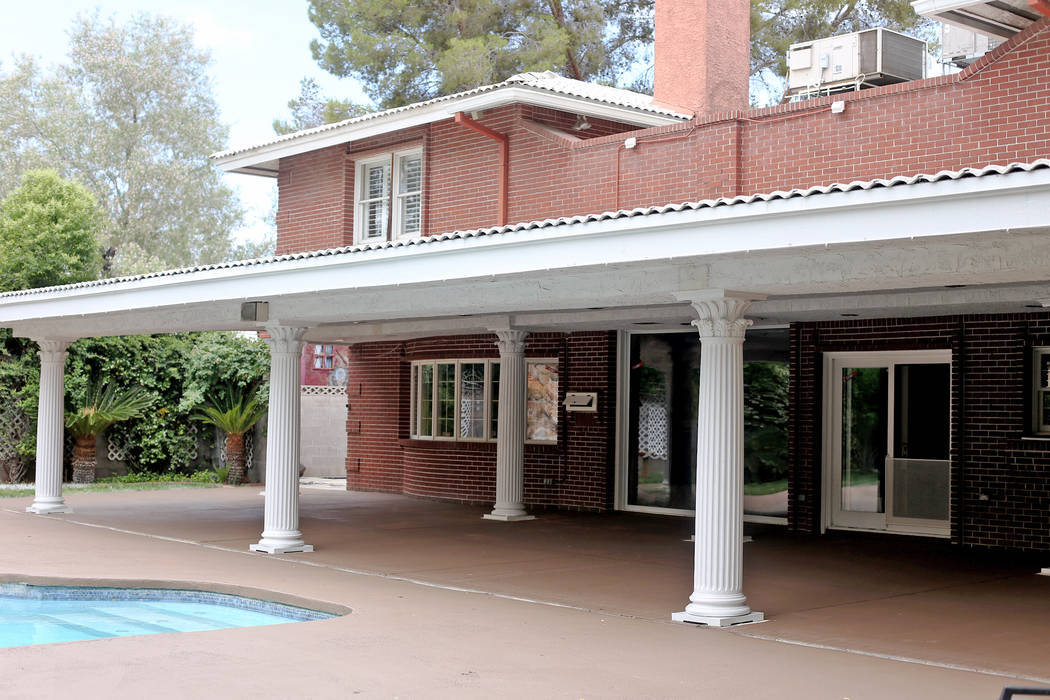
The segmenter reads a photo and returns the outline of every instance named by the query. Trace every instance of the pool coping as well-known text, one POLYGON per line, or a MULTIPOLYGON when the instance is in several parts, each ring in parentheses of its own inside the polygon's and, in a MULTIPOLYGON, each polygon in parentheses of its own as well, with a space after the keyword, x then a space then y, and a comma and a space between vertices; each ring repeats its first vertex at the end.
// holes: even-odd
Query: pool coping
MULTIPOLYGON (((196 592, 226 596, 234 596, 322 613, 336 617, 346 616, 353 612, 352 608, 332 602, 306 598, 276 591, 235 584, 226 584, 207 581, 139 579, 60 577, 18 574, 0 572, 0 584, 23 584, 27 586, 73 588, 132 589, 196 592)), ((335 618, 330 617, 322 619, 302 621, 322 621, 335 618)))

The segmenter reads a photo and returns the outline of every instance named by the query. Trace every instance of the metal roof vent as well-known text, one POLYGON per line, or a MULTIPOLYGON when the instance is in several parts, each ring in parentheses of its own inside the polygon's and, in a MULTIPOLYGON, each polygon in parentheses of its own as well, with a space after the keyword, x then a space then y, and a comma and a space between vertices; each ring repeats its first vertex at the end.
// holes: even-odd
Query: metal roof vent
POLYGON ((926 78, 927 45, 925 41, 883 28, 875 28, 867 30, 790 45, 787 56, 788 78, 786 97, 792 101, 926 78))

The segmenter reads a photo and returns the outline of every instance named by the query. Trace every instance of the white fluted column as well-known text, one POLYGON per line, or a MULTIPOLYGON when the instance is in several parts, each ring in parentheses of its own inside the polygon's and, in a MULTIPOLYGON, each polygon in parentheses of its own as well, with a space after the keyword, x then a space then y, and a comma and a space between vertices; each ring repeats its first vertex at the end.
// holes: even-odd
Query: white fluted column
POLYGON ((535 517, 527 514, 524 505, 524 458, 526 386, 525 343, 527 332, 516 330, 497 330, 496 334, 500 355, 500 367, 497 428, 496 481, 496 502, 492 512, 482 518, 505 521, 531 520, 535 517))
POLYGON ((684 611, 672 615, 673 620, 717 626, 724 626, 762 620, 763 614, 752 611, 742 590, 743 518, 743 457, 744 439, 743 400, 743 345, 746 328, 752 323, 742 317, 752 302, 748 298, 721 296, 688 298, 700 317, 694 324, 698 329, 701 341, 698 417, 695 536, 694 551, 694 590, 684 611))
POLYGON ((250 550, 275 554, 313 551, 313 546, 304 543, 299 527, 300 405, 300 359, 305 328, 275 325, 266 327, 269 336, 265 340, 270 348, 270 386, 269 390, 264 529, 260 541, 250 546, 250 550))
POLYGON ((62 492, 64 417, 64 368, 69 340, 64 339, 34 339, 38 344, 41 365, 37 423, 37 441, 35 485, 35 496, 33 504, 26 508, 27 512, 39 514, 71 513, 71 508, 65 504, 62 492))

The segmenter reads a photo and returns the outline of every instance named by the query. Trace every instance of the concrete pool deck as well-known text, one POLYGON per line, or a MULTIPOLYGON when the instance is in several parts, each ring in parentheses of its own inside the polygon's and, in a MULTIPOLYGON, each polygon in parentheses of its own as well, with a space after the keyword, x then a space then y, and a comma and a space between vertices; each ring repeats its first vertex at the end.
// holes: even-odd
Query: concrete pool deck
POLYGON ((316 553, 274 557, 246 551, 261 529, 263 503, 256 487, 69 495, 73 515, 35 517, 22 512, 30 499, 0 499, 0 573, 7 578, 166 581, 231 592, 247 588, 276 592, 274 599, 310 599, 353 608, 346 618, 274 627, 97 640, 1 650, 2 668, 19 671, 0 674, 2 697, 48 697, 74 693, 79 697, 343 697, 598 697, 825 698, 997 698, 1003 686, 1050 679, 1050 577, 1033 575, 1038 567, 1018 565, 916 539, 835 535, 817 540, 760 528, 745 548, 745 588, 755 609, 765 611, 771 622, 721 630, 670 623, 669 615, 683 606, 691 585, 691 520, 630 514, 540 513, 538 520, 519 523, 481 521, 485 508, 384 495, 303 488, 301 525, 316 553))

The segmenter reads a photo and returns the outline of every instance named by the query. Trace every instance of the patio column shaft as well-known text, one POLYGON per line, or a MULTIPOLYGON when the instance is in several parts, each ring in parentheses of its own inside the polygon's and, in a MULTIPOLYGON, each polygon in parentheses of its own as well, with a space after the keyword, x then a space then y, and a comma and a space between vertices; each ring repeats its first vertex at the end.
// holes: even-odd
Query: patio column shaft
POLYGON ((496 334, 500 355, 500 367, 497 428, 496 481, 496 502, 492 512, 482 517, 486 519, 509 521, 531 520, 535 517, 527 514, 523 503, 524 487, 525 394, 526 390, 525 343, 527 332, 516 330, 497 330, 496 334))
POLYGON ((275 554, 313 551, 313 546, 304 543, 299 527, 300 404, 300 359, 305 328, 274 325, 266 327, 269 337, 265 339, 270 348, 271 359, 268 420, 264 530, 258 543, 250 546, 250 550, 275 554))
POLYGON ((37 514, 71 513, 71 509, 64 502, 62 491, 64 416, 64 366, 67 355, 68 340, 36 339, 40 348, 38 353, 41 363, 37 424, 37 446, 34 503, 25 510, 37 514))
POLYGON ((671 615, 674 620, 717 626, 725 626, 764 619, 762 613, 752 612, 742 591, 743 517, 743 345, 746 328, 752 323, 742 317, 750 305, 750 300, 724 296, 710 299, 689 299, 701 318, 693 324, 698 328, 701 342, 699 389, 694 566, 694 590, 685 611, 671 615))

